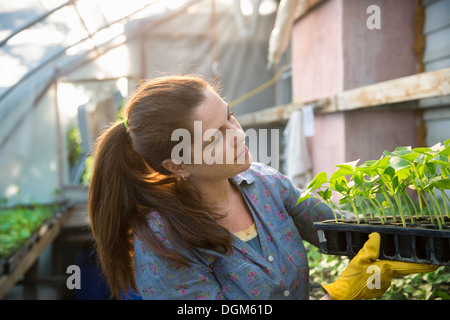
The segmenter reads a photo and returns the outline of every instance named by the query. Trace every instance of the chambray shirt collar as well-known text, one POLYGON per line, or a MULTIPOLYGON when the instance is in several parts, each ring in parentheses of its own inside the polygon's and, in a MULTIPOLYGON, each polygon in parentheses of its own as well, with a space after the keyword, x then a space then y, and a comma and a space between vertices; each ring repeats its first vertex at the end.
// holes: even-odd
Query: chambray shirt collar
POLYGON ((232 178, 230 180, 234 182, 235 184, 240 185, 244 180, 247 184, 251 184, 255 181, 255 177, 254 174, 253 174, 247 170, 238 174, 232 178))

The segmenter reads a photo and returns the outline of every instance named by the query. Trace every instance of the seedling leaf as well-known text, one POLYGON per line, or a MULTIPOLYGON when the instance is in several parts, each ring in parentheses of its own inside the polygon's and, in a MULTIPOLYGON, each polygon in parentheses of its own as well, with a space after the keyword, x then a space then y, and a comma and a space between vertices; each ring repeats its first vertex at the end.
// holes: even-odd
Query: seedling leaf
POLYGON ((340 168, 332 174, 330 178, 330 182, 335 180, 343 176, 351 176, 354 174, 355 168, 358 162, 359 162, 359 158, 358 160, 346 163, 336 165, 335 167, 336 167, 340 168))
POLYGON ((399 157, 394 157, 390 159, 390 167, 392 167, 395 171, 410 167, 411 166, 411 162, 408 161, 399 157))
POLYGON ((301 202, 311 197, 310 192, 308 191, 304 191, 306 192, 302 192, 298 200, 297 201, 296 205, 297 205, 301 202))
POLYGON ((449 190, 450 188, 450 179, 441 179, 443 178, 436 180, 433 179, 431 183, 429 185, 430 187, 434 187, 441 190, 449 190))
POLYGON ((355 174, 353 178, 354 178, 355 183, 360 186, 363 186, 364 184, 364 179, 363 174, 359 173, 358 173, 356 174, 355 174))
POLYGON ((321 172, 313 178, 313 180, 307 185, 307 189, 309 190, 313 190, 318 188, 327 182, 327 176, 326 172, 321 172))
POLYGON ((384 175, 387 175, 392 181, 392 179, 395 175, 395 171, 394 167, 390 166, 388 166, 384 171, 384 175))

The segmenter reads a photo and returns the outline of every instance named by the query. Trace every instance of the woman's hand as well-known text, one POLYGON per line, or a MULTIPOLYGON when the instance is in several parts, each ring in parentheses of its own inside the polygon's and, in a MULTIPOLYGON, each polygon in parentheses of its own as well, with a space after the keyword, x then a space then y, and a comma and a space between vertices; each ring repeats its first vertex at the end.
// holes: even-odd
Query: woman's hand
POLYGON ((364 246, 352 260, 338 279, 333 283, 321 286, 333 300, 349 300, 370 299, 378 297, 387 291, 391 283, 392 278, 399 276, 403 276, 415 273, 424 273, 436 270, 437 266, 422 264, 381 260, 377 261, 380 249, 380 235, 375 232, 370 234, 364 246))

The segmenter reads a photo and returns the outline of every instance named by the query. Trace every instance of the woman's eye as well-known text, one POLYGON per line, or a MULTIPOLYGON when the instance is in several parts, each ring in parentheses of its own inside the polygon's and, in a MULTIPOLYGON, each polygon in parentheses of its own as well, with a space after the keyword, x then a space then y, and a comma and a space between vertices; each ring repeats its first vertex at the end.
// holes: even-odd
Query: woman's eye
POLYGON ((229 110, 228 115, 228 120, 230 120, 232 115, 234 115, 234 112, 230 112, 229 110))

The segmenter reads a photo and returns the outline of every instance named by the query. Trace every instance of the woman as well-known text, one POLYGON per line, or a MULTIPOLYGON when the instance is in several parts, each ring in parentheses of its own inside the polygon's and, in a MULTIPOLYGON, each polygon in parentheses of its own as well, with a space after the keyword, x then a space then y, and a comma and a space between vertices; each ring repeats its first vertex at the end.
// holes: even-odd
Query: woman
MULTIPOLYGON (((225 102, 211 85, 199 77, 187 76, 170 76, 143 82, 124 109, 124 122, 118 122, 109 128, 98 140, 95 152, 95 163, 89 193, 89 215, 102 267, 114 297, 131 288, 147 299, 308 299, 308 260, 302 240, 318 245, 318 237, 312 226, 313 222, 333 218, 333 212, 326 206, 311 198, 296 205, 301 192, 284 176, 272 168, 252 161, 252 156, 245 145, 245 134, 225 102), (178 128, 190 133, 195 139, 186 145, 192 148, 179 148, 181 142, 173 136, 178 128)), ((346 294, 332 294, 331 298, 346 298, 346 294)), ((367 280, 367 275, 361 274, 358 281, 367 280)), ((332 292, 334 288, 324 286, 325 291, 332 292)))

